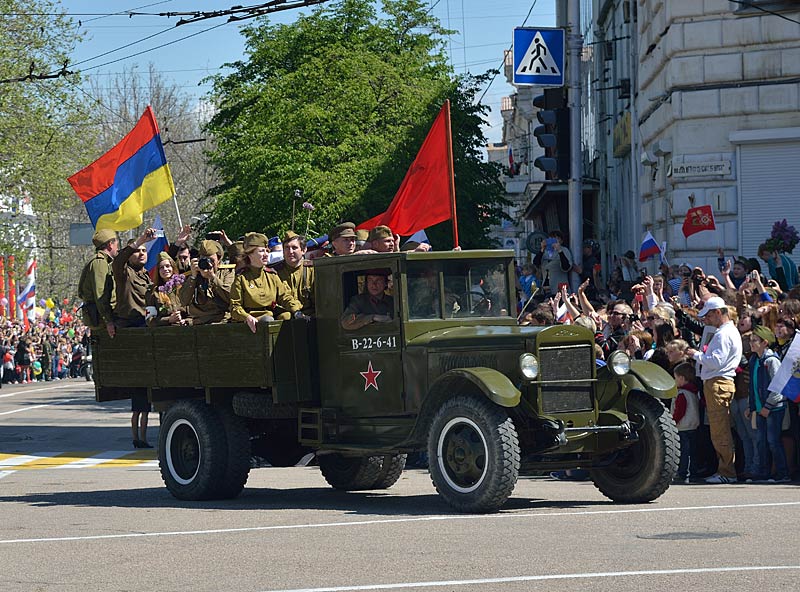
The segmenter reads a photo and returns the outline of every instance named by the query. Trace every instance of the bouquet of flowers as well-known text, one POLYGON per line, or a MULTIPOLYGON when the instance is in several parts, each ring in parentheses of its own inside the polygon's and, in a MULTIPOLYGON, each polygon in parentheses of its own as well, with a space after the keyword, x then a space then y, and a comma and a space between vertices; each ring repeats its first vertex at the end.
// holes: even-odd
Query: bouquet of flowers
POLYGON ((800 240, 800 236, 794 226, 788 225, 787 220, 783 220, 774 222, 770 237, 765 244, 770 251, 776 252, 791 253, 800 240))
POLYGON ((184 282, 186 278, 183 274, 176 273, 162 285, 158 286, 157 290, 159 293, 159 300, 161 301, 160 312, 163 314, 167 314, 171 313, 170 299, 169 295, 176 292, 184 282))

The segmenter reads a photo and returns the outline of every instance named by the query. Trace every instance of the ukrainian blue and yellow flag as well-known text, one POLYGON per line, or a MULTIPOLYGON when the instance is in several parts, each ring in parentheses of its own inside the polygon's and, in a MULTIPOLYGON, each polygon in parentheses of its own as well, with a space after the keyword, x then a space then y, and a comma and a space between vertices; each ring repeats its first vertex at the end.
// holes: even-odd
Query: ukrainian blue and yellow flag
POLYGON ((67 179, 79 197, 83 201, 90 219, 96 229, 127 230, 142 225, 144 212, 170 199, 175 193, 174 183, 166 159, 158 128, 152 108, 148 106, 137 124, 119 143, 93 163, 67 179))

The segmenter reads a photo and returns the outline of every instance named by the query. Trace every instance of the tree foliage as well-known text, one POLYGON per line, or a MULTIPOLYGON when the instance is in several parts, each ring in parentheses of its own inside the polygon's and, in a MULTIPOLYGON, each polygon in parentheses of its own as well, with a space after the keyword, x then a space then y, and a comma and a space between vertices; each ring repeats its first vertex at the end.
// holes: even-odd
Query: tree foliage
MULTIPOLYGON (((222 227, 234 236, 250 229, 275 233, 291 226, 295 188, 314 205, 315 230, 321 234, 343 219, 364 220, 382 211, 391 200, 445 98, 452 99, 457 201, 464 245, 485 244, 487 227, 499 220, 502 195, 495 166, 481 162, 479 148, 485 142, 480 130, 483 108, 472 104, 481 79, 454 79, 443 52, 442 35, 446 33, 420 0, 384 0, 380 16, 368 0, 342 0, 286 25, 274 25, 264 18, 246 29, 246 59, 233 64, 233 74, 215 77, 212 99, 217 109, 209 124, 218 146, 210 155, 224 179, 215 190, 217 201, 209 224, 222 227)), ((295 223, 296 228, 304 229, 305 221, 295 223)))
MULTIPOLYGON (((37 78, 58 72, 67 64, 68 56, 80 37, 70 20, 63 15, 59 3, 49 0, 0 0, 0 101, 0 215, 3 221, 0 237, 0 252, 18 255, 17 260, 23 265, 32 248, 38 248, 40 258, 49 251, 51 265, 46 262, 38 268, 44 276, 60 264, 63 272, 69 225, 64 228, 54 227, 54 223, 66 220, 70 211, 76 209, 76 199, 65 179, 86 162, 93 136, 78 87, 79 77, 73 74, 47 79, 37 78)), ((61 291, 70 279, 62 273, 63 284, 49 282, 50 289, 61 291)))

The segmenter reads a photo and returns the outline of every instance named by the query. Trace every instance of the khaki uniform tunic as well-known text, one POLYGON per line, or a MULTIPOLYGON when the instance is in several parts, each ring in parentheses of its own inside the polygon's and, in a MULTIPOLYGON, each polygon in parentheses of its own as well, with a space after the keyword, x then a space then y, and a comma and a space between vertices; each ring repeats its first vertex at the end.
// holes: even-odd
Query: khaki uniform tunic
POLYGON ((292 296, 291 292, 284 282, 275 273, 266 273, 263 268, 248 267, 244 272, 236 276, 231 287, 230 296, 230 310, 232 320, 243 322, 250 315, 257 318, 266 314, 272 314, 276 303, 291 314, 301 310, 302 306, 300 302, 292 296))
POLYGON ((218 268, 215 275, 208 283, 205 289, 197 287, 203 277, 198 274, 195 278, 188 274, 186 280, 179 289, 180 302, 182 306, 186 307, 189 316, 195 325, 223 322, 229 320, 230 298, 231 289, 235 276, 234 266, 225 265, 218 268))
MULTIPOLYGON (((315 278, 313 266, 307 265, 305 261, 301 261, 301 265, 293 269, 285 263, 277 270, 277 275, 288 287, 293 297, 301 303, 303 315, 313 316, 315 307, 314 302, 314 286, 315 278)), ((283 320, 290 318, 289 311, 280 306, 275 308, 275 318, 283 320)))
POLYGON ((113 322, 113 310, 116 304, 116 298, 112 266, 112 257, 103 251, 98 251, 92 259, 87 263, 82 271, 78 286, 78 293, 84 304, 82 311, 85 324, 94 330, 108 323, 113 322), (92 309, 96 309, 96 314, 92 309))
POLYGON ((393 300, 392 296, 384 295, 380 298, 376 298, 363 292, 352 297, 341 318, 341 325, 347 330, 355 330, 370 324, 374 315, 387 315, 392 317, 394 312, 393 300))
POLYGON ((152 285, 150 278, 143 266, 138 270, 128 264, 128 259, 139 248, 134 245, 123 248, 112 263, 112 267, 116 288, 116 301, 115 316, 122 326, 131 325, 144 325, 144 320, 146 315, 147 295, 152 285))
POLYGON ((184 314, 182 318, 186 317, 185 307, 181 305, 177 292, 163 293, 159 292, 156 285, 152 285, 147 297, 147 305, 155 307, 157 311, 156 317, 149 319, 148 326, 169 326, 169 318, 173 312, 180 311, 184 314))

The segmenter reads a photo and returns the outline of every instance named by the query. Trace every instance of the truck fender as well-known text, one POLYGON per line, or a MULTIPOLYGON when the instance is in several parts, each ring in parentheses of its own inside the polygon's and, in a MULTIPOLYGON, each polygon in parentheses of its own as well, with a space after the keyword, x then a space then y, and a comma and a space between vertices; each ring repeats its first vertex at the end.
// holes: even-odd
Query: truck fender
POLYGON ((653 363, 637 360, 631 361, 631 369, 629 373, 622 377, 623 389, 626 398, 628 393, 634 390, 639 390, 660 399, 669 399, 677 397, 677 390, 674 379, 667 371, 653 363))
POLYGON ((494 403, 503 407, 512 408, 519 404, 521 397, 521 393, 505 375, 494 369, 483 367, 474 367, 472 368, 459 368, 451 370, 437 378, 431 387, 430 394, 446 393, 451 395, 456 393, 460 390, 460 386, 466 384, 477 388, 480 392, 494 403))

